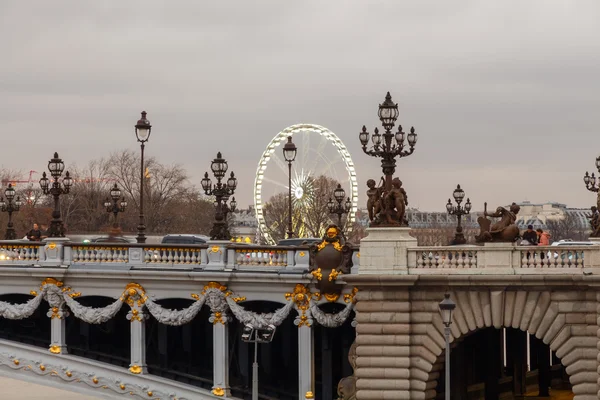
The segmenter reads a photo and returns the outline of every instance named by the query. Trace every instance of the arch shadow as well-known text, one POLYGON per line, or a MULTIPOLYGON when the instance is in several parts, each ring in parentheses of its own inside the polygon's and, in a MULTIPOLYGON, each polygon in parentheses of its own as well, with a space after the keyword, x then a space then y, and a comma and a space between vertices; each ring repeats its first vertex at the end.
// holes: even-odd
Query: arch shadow
MULTIPOLYGON (((51 337, 51 321, 47 314, 50 309, 50 307, 46 300, 42 300, 39 306, 29 318, 18 320, 13 320, 5 318, 0 318, 0 338, 31 345, 38 347, 48 348, 51 337)), ((34 296, 27 294, 4 294, 0 296, 0 301, 8 302, 14 304, 21 304, 31 300, 34 296)))
MULTIPOLYGON (((101 324, 90 324, 77 318, 71 313, 66 319, 66 343, 68 353, 94 360, 122 367, 128 368, 130 364, 130 322, 126 318, 129 308, 125 303, 115 317, 101 324)), ((85 306, 97 308, 104 307, 115 302, 114 298, 102 296, 84 296, 73 299, 85 306)))
MULTIPOLYGON (((351 376, 354 372, 348 358, 348 354, 356 336, 356 329, 351 325, 356 312, 352 311, 345 322, 341 326, 334 328, 326 328, 316 323, 313 325, 314 343, 315 385, 315 398, 322 399, 332 399, 337 398, 337 387, 340 380, 345 377, 351 376)), ((319 306, 324 312, 334 314, 339 312, 345 308, 345 304, 335 303, 324 303, 319 306)))
MULTIPOLYGON (((149 373, 176 381, 210 390, 213 383, 213 326, 208 320, 210 316, 210 308, 204 305, 198 314, 190 323, 179 326, 172 326, 159 323, 151 314, 146 321, 146 360, 149 373)), ((155 302, 163 307, 171 309, 182 309, 190 307, 194 301, 180 298, 160 299, 155 302)))
MULTIPOLYGON (((259 395, 269 399, 298 400, 298 327, 293 324, 297 313, 293 310, 277 329, 271 343, 258 345, 259 385, 259 395)), ((230 382, 231 392, 234 397, 241 399, 251 399, 252 385, 252 367, 254 356, 254 343, 246 343, 241 340, 243 325, 233 316, 229 324, 229 348, 230 382)), ((270 313, 285 306, 284 303, 265 301, 246 301, 240 304, 247 310, 259 313, 270 313)))

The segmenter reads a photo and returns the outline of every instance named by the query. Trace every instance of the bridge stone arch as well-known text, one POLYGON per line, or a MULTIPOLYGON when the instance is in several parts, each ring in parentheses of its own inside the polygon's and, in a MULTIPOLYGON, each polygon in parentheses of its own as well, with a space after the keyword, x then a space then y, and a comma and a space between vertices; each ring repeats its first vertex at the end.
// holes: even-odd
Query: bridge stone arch
MULTIPOLYGON (((388 398, 403 398, 425 400, 435 398, 437 381, 440 371, 439 361, 444 352, 445 344, 443 333, 444 327, 439 313, 438 304, 447 288, 416 288, 390 290, 368 288, 360 291, 357 306, 357 400, 366 400, 388 398), (373 379, 372 376, 385 376, 390 379, 373 379), (383 375, 375 370, 385 370, 383 375)), ((450 294, 457 306, 453 315, 451 342, 470 333, 486 327, 500 328, 505 327, 528 331, 549 346, 561 360, 569 376, 575 400, 595 400, 599 398, 597 369, 599 364, 597 306, 596 292, 579 288, 550 290, 546 288, 508 287, 472 287, 451 289, 450 294)))

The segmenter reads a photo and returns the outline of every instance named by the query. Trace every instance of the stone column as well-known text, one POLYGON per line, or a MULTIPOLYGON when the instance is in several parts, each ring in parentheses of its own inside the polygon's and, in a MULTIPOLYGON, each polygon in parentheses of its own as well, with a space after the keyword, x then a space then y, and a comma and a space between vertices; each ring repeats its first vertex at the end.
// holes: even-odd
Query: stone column
POLYGON ((49 351, 54 354, 67 354, 67 349, 65 337, 66 327, 66 319, 69 315, 69 312, 65 310, 64 303, 59 306, 53 307, 48 311, 47 316, 51 318, 51 340, 49 348, 49 351))
POLYGON ((217 396, 227 397, 231 396, 229 384, 229 344, 228 325, 229 319, 225 312, 213 312, 209 320, 213 325, 213 386, 212 393, 217 396))
POLYGON ((144 306, 136 301, 132 303, 131 308, 127 315, 127 319, 131 321, 130 333, 131 361, 129 371, 134 374, 142 374, 147 373, 146 358, 145 350, 146 346, 145 339, 145 320, 148 316, 144 311, 144 306))
POLYGON ((299 398, 304 399, 308 393, 314 393, 314 355, 313 330, 311 325, 312 321, 311 319, 305 320, 300 320, 297 318, 295 322, 298 327, 298 352, 299 374, 299 398))

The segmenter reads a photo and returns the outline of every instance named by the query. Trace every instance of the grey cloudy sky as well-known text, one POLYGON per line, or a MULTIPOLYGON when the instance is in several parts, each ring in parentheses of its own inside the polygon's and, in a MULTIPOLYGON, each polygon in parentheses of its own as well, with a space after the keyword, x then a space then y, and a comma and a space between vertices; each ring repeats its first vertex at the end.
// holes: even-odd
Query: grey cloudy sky
POLYGON ((486 200, 493 207, 513 201, 560 201, 576 207, 595 203, 594 195, 586 191, 581 178, 586 169, 591 171, 600 148, 597 132, 600 103, 600 2, 595 0, 483 1, 151 1, 0 1, 0 130, 2 137, 2 167, 41 171, 55 149, 69 163, 81 164, 123 148, 138 149, 132 126, 144 108, 154 126, 147 152, 163 162, 183 164, 196 184, 218 150, 222 151, 239 178, 238 204, 250 203, 256 165, 265 146, 282 129, 297 122, 327 126, 345 142, 356 164, 362 198, 366 179, 380 176, 379 161, 362 154, 357 134, 364 123, 371 131, 377 124, 377 107, 389 89, 400 108, 399 122, 406 127, 415 126, 420 136, 415 153, 399 162, 398 172, 409 194, 411 205, 426 210, 441 210, 456 184, 460 182, 478 210, 486 200))

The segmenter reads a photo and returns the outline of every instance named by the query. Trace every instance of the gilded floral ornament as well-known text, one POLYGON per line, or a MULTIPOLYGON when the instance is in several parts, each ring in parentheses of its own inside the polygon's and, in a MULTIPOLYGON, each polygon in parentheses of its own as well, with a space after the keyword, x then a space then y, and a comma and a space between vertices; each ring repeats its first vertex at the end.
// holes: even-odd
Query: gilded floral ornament
POLYGON ((57 345, 53 345, 49 347, 49 351, 54 354, 60 354, 61 352, 61 347, 57 345))
POLYGON ((212 389, 212 393, 216 396, 217 396, 221 397, 225 395, 225 392, 223 388, 219 387, 214 387, 216 388, 212 389))
POLYGON ((223 285, 222 285, 218 282, 211 281, 206 285, 204 287, 202 293, 203 295, 206 294, 207 290, 210 289, 217 289, 221 291, 221 292, 225 292, 227 291, 227 287, 223 285))
POLYGON ((317 269, 311 272, 311 275, 317 279, 319 281, 321 281, 322 277, 322 273, 321 268, 317 268, 317 269))
POLYGON ((329 275, 328 278, 329 281, 331 282, 336 280, 339 275, 343 274, 343 272, 335 270, 332 270, 329 275))
POLYGON ((324 295, 325 299, 329 302, 335 302, 339 299, 340 295, 341 294, 336 293, 332 293, 330 294, 326 294, 324 295))
POLYGON ((344 299, 345 303, 356 303, 356 298, 355 300, 356 295, 358 292, 358 288, 356 287, 354 287, 351 292, 352 293, 346 294, 344 295, 344 299))

